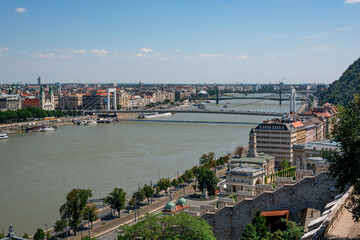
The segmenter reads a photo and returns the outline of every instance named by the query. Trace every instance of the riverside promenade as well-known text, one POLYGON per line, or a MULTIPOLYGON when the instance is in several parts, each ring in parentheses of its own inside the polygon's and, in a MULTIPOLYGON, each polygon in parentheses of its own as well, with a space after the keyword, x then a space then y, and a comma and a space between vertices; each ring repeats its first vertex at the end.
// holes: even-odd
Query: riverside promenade
MULTIPOLYGON (((91 237, 99 237, 117 229, 121 226, 127 224, 135 222, 135 211, 129 213, 121 212, 121 217, 113 220, 107 221, 103 226, 101 222, 96 224, 90 232, 91 237)), ((152 204, 142 207, 136 211, 136 216, 137 220, 139 215, 141 217, 148 213, 152 213, 157 211, 163 208, 169 200, 171 196, 164 196, 159 199, 153 202, 152 204)), ((172 200, 176 200, 183 195, 189 195, 195 193, 193 188, 194 182, 193 182, 186 186, 176 191, 174 189, 172 192, 172 200)), ((216 172, 217 177, 224 176, 226 172, 226 168, 221 169, 216 172)), ((77 232, 77 236, 72 236, 67 239, 71 240, 81 240, 80 232, 77 232)), ((88 234, 87 230, 83 230, 83 236, 86 236, 88 234)))

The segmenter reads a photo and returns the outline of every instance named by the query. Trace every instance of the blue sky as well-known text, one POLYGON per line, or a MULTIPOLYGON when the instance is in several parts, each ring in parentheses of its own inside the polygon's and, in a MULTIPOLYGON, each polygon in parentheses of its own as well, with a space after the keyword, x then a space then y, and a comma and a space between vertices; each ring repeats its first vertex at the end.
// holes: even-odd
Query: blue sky
POLYGON ((126 1, 54 0, 35 1, 0 0, 0 83, 22 82, 35 83, 38 75, 46 82, 89 82, 168 83, 263 83, 283 81, 287 83, 330 83, 338 78, 347 67, 360 56, 360 0, 275 0, 201 1, 187 0, 142 1, 130 0, 126 1))

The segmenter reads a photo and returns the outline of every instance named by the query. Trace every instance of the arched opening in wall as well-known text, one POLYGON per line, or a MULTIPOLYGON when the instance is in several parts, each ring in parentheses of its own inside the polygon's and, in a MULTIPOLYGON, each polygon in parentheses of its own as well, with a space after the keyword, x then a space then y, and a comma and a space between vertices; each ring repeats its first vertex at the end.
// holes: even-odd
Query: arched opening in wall
POLYGON ((260 184, 262 184, 262 182, 260 178, 258 178, 255 184, 255 185, 260 184))
POLYGON ((316 169, 315 164, 312 164, 312 167, 313 173, 316 173, 316 169))
POLYGON ((307 163, 306 168, 306 170, 312 170, 311 165, 310 163, 307 163))
POLYGON ((306 208, 301 210, 301 225, 305 227, 305 231, 307 230, 307 226, 312 220, 317 218, 320 217, 321 213, 322 212, 317 209, 313 208, 306 208))
POLYGON ((301 157, 300 156, 296 156, 295 160, 295 164, 300 167, 301 170, 303 168, 303 164, 301 160, 301 157))

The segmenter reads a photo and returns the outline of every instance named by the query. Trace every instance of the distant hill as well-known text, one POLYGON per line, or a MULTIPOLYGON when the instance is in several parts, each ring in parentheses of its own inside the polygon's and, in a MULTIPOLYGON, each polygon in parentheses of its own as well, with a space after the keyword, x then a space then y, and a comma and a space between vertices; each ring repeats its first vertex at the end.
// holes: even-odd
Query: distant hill
POLYGON ((339 79, 330 84, 329 88, 319 94, 319 99, 321 104, 328 102, 334 104, 347 105, 351 99, 352 100, 355 92, 359 92, 360 78, 360 57, 351 65, 348 68, 342 75, 339 79))

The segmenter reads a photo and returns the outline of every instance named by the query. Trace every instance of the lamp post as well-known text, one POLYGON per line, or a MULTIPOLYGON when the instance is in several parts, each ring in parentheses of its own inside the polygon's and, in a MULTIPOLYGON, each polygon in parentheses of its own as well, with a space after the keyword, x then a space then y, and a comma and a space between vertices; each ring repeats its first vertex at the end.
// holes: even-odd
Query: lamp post
POLYGON ((48 240, 48 233, 47 235, 48 228, 48 224, 47 223, 43 225, 46 227, 46 239, 48 240))

